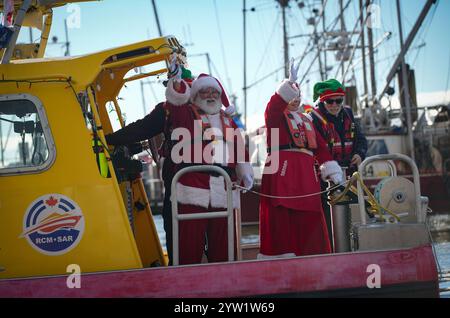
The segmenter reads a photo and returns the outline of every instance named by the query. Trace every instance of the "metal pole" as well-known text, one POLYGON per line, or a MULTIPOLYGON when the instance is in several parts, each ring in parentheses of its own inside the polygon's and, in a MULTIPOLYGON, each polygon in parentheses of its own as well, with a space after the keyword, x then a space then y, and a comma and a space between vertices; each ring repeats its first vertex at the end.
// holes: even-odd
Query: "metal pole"
POLYGON ((394 77, 401 62, 401 60, 409 49, 416 35, 427 15, 432 5, 436 3, 436 0, 428 0, 423 9, 411 31, 402 48, 402 49, 394 63, 387 77, 386 81, 386 85, 381 93, 380 98, 384 95, 389 87, 390 82, 394 77))
POLYGON ((144 85, 143 81, 140 81, 141 91, 142 104, 143 108, 143 112, 144 116, 147 114, 146 105, 144 90, 144 85))
POLYGON ((323 81, 325 80, 325 75, 323 71, 323 66, 321 56, 321 50, 320 45, 319 38, 317 34, 317 31, 315 31, 314 35, 315 41, 317 41, 316 45, 317 47, 318 54, 319 70, 322 82, 323 81))
MULTIPOLYGON (((402 80, 403 84, 403 88, 398 88, 400 89, 400 97, 401 95, 401 90, 403 89, 405 93, 403 93, 406 111, 407 131, 408 144, 410 152, 410 156, 414 161, 415 157, 414 144, 412 128, 411 108, 411 104, 409 88, 409 80, 406 68, 405 55, 403 55, 401 59, 402 80)), ((403 33, 401 15, 401 9, 399 0, 396 0, 397 10, 398 23, 399 27, 400 47, 403 49, 404 44, 403 39, 403 33)))
MULTIPOLYGON (((348 204, 344 204, 342 205, 338 204, 333 206, 332 207, 332 219, 333 229, 334 251, 337 253, 350 252, 351 250, 350 239, 351 223, 352 225, 350 208, 348 204)), ((341 193, 337 190, 336 195, 338 195, 341 193)))
POLYGON ((3 168, 4 166, 4 148, 3 144, 2 127, 2 123, 0 120, 0 148, 1 162, 3 168))
POLYGON ((286 8, 288 4, 289 0, 278 0, 282 8, 282 12, 283 30, 283 36, 284 56, 284 60, 285 78, 289 78, 289 51, 287 34, 286 13, 286 8))
POLYGON ((67 19, 63 20, 65 21, 65 28, 66 44, 66 49, 65 56, 70 56, 70 47, 69 36, 68 32, 67 19))
POLYGON ((156 6, 155 0, 152 0, 152 4, 154 12, 155 18, 157 24, 158 32, 160 37, 162 36, 162 32, 161 28, 158 14, 156 6))
POLYGON ((211 59, 210 58, 209 53, 206 53, 207 62, 209 74, 212 75, 211 63, 211 59))
MULTIPOLYGON (((376 95, 377 91, 376 81, 375 64, 374 51, 373 38, 373 34, 372 29, 370 25, 367 26, 368 34, 369 55, 370 73, 371 84, 372 102, 375 104, 376 95)), ((371 1, 367 1, 366 4, 366 10, 371 5, 371 1)), ((368 16, 371 13, 367 11, 368 16)))
MULTIPOLYGON (((321 0, 322 6, 322 30, 324 34, 326 31, 326 24, 324 6, 324 0, 321 0)), ((327 65, 327 51, 325 50, 323 50, 324 64, 324 77, 326 80, 328 76, 327 65)), ((326 40, 324 42, 324 46, 326 49, 326 40)), ((325 36, 324 39, 326 39, 327 38, 325 36)))
POLYGON ((367 78, 366 63, 365 42, 365 38, 364 17, 364 9, 363 0, 359 0, 360 12, 361 12, 360 19, 361 37, 362 62, 363 66, 363 78, 365 99, 365 104, 367 107, 368 97, 368 83, 367 78))
MULTIPOLYGON (((339 0, 340 16, 340 22, 341 26, 340 27, 342 35, 346 30, 344 17, 343 4, 343 0, 339 0)), ((344 78, 345 60, 345 52, 342 52, 342 61, 341 68, 342 66, 341 73, 343 80, 344 78)), ((347 49, 347 46, 346 47, 347 49)))
POLYGON ((1 64, 8 64, 10 61, 14 51, 20 31, 23 22, 26 14, 31 4, 31 0, 24 0, 15 18, 14 25, 14 30, 7 47, 2 59, 1 64))
POLYGON ((243 79, 244 83, 243 83, 244 105, 244 119, 245 127, 247 127, 247 75, 246 71, 247 65, 247 60, 246 53, 247 55, 246 38, 246 0, 243 0, 243 42, 244 40, 243 47, 243 79))

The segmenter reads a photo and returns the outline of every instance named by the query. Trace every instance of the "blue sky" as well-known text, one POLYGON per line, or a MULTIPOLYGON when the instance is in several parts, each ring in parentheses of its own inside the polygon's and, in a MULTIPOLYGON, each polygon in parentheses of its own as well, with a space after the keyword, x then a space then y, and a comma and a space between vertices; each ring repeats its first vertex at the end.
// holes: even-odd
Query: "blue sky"
MULTIPOLYGON (((229 95, 236 94, 238 110, 243 110, 243 55, 242 0, 156 0, 162 29, 164 35, 174 35, 185 45, 189 55, 202 54, 208 52, 213 63, 213 75, 220 78, 229 95)), ((80 28, 70 28, 69 33, 72 55, 86 54, 159 36, 150 0, 105 0, 97 2, 79 4, 81 15, 80 28)), ((249 84, 263 78, 262 82, 248 90, 248 116, 252 126, 262 123, 265 104, 284 75, 282 70, 269 77, 265 76, 283 65, 282 31, 280 10, 275 0, 247 0, 247 7, 256 9, 247 13, 248 59, 247 77, 249 84)), ((425 47, 411 50, 406 59, 416 71, 416 83, 419 93, 441 92, 448 90, 447 82, 450 59, 450 42, 445 34, 450 26, 450 0, 440 0, 435 13, 431 12, 412 47, 425 43, 425 47)), ((393 61, 393 57, 399 50, 398 30, 394 0, 376 0, 380 8, 380 26, 374 30, 375 43, 389 30, 394 34, 380 48, 376 55, 377 65, 378 91, 384 86, 386 75, 393 61)), ((121 91, 122 107, 127 115, 127 123, 143 116, 142 99, 138 82, 121 91)), ((308 8, 300 10, 296 1, 291 0, 287 14, 289 35, 311 32, 304 19, 312 16, 308 8)), ((404 34, 405 39, 426 0, 402 0, 404 34)), ((65 7, 54 9, 54 23, 50 36, 58 36, 60 42, 64 40, 63 20, 72 14, 65 7)), ((164 98, 162 85, 155 83, 152 88, 146 86, 145 96, 147 111, 164 98)), ((315 63, 308 75, 309 82, 301 86, 306 101, 311 99, 313 83, 320 80, 315 63)), ((206 57, 188 57, 189 66, 195 75, 207 71, 206 57)), ((353 29, 356 19, 358 1, 352 1, 346 13, 346 29, 353 29)), ((290 55, 296 57, 301 56, 306 44, 306 39, 290 39, 290 55)), ((329 0, 326 11, 328 26, 337 12, 338 0, 329 0)), ((64 52, 61 46, 50 45, 46 56, 61 56, 64 52)), ((301 66, 300 74, 310 65, 313 54, 309 54, 301 66)), ((20 40, 29 41, 29 30, 23 30, 20 40)), ((362 95, 361 79, 358 75, 355 80, 362 95)), ((320 3, 316 0, 304 0, 307 4, 320 3)), ((330 78, 336 73, 333 68, 330 78)), ((34 32, 35 41, 39 33, 34 32)), ((332 60, 331 53, 327 59, 332 60)))

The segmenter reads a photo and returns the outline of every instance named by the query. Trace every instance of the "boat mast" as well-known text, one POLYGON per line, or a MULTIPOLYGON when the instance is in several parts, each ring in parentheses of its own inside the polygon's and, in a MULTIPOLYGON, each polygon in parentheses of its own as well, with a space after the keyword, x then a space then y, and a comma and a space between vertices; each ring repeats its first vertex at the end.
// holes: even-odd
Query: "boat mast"
POLYGON ((289 0, 277 0, 279 3, 281 7, 282 11, 283 31, 283 36, 284 56, 284 62, 285 78, 288 78, 289 74, 289 53, 288 48, 289 50, 288 43, 287 31, 286 18, 286 7, 288 6, 289 0))
MULTIPOLYGON (((415 157, 413 134, 412 129, 411 106, 411 102, 409 88, 409 79, 407 73, 405 59, 405 54, 401 58, 401 66, 402 86, 404 87, 399 87, 400 93, 399 91, 401 97, 401 92, 403 89, 403 92, 406 114, 407 138, 408 142, 408 147, 410 151, 410 156, 414 161, 415 157)), ((403 52, 404 43, 403 40, 403 34, 401 14, 401 9, 399 0, 396 0, 397 13, 399 30, 400 46, 403 52)))
MULTIPOLYGON (((341 36, 346 38, 347 37, 346 33, 346 28, 345 24, 344 11, 343 0, 339 0, 340 18, 340 26, 341 36)), ((345 53, 347 52, 343 52, 342 57, 341 72, 342 78, 344 77, 345 67, 345 53)))
MULTIPOLYGON (((325 12, 324 8, 325 2, 324 0, 321 0, 322 10, 322 33, 325 38, 326 27, 325 12)), ((324 64, 323 75, 322 80, 323 80, 327 79, 328 75, 327 64, 327 52, 324 48, 323 52, 324 64)), ((326 45, 323 47, 326 48, 326 45)))
POLYGON ((364 15, 364 9, 363 0, 359 0, 360 13, 360 17, 361 39, 361 43, 363 71, 364 97, 364 105, 367 106, 368 102, 368 83, 367 79, 366 62, 365 40, 364 15))
POLYGON ((155 18, 157 24, 158 32, 160 37, 162 36, 162 32, 161 28, 158 14, 156 5, 155 0, 152 0, 152 4, 154 12, 155 18))
MULTIPOLYGON (((371 86, 371 90, 372 96, 371 94, 372 105, 374 106, 376 103, 376 96, 377 92, 376 79, 375 64, 373 39, 372 24, 367 24, 368 39, 369 57, 370 76, 371 86)), ((367 1, 366 4, 366 11, 367 15, 370 15, 370 18, 373 23, 372 11, 371 13, 370 7, 372 2, 373 1, 367 1)))
POLYGON ((65 19, 64 22, 65 27, 65 31, 66 43, 65 42, 66 49, 65 56, 70 56, 70 48, 69 35, 68 30, 67 19, 65 19))
POLYGON ((437 0, 428 0, 424 7, 406 40, 397 58, 391 68, 390 72, 389 72, 386 80, 386 84, 381 94, 380 95, 380 99, 387 91, 392 80, 397 72, 399 66, 401 62, 401 59, 405 56, 411 45, 416 35, 427 15, 432 5, 436 3, 437 0))
MULTIPOLYGON (((326 79, 325 76, 323 69, 324 69, 323 66, 321 53, 322 53, 321 47, 320 38, 317 31, 317 28, 314 28, 314 34, 313 32, 314 40, 315 45, 316 43, 317 50, 317 54, 319 66, 319 70, 321 78, 322 82, 323 81, 326 79)), ((323 1, 322 3, 322 11, 323 9, 323 1)), ((325 21, 323 15, 323 22, 325 21)))

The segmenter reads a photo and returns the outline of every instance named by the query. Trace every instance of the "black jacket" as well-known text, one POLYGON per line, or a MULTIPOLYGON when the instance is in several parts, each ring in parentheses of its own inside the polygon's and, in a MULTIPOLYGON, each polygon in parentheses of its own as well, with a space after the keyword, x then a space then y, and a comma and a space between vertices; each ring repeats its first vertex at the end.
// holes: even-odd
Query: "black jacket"
POLYGON ((144 118, 132 123, 121 129, 111 134, 106 135, 105 137, 108 144, 117 146, 118 145, 129 145, 141 141, 149 139, 158 135, 164 132, 166 117, 165 111, 163 107, 164 103, 159 103, 152 112, 144 117, 144 118))

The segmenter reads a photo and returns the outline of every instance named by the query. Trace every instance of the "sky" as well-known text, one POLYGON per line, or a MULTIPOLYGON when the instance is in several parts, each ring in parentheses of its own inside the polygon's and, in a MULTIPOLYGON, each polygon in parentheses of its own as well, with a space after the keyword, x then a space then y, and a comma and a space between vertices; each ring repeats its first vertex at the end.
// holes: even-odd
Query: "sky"
MULTIPOLYGON (((209 53, 212 63, 212 75, 220 79, 229 96, 235 95, 237 109, 243 113, 243 0, 155 0, 163 35, 174 35, 187 49, 189 67, 195 75, 208 71, 205 53, 209 53)), ((151 0, 103 0, 54 9, 53 27, 49 37, 57 36, 60 41, 65 41, 64 28, 64 19, 72 19, 74 12, 80 12, 79 25, 69 27, 70 55, 83 55, 152 38, 159 37, 151 0)), ((249 128, 255 128, 263 124, 264 107, 280 81, 284 78, 283 66, 283 47, 281 10, 275 0, 247 0, 247 80, 249 85, 247 111, 249 128)), ((406 58, 416 72, 416 84, 419 95, 419 103, 437 103, 449 100, 450 42, 446 33, 450 26, 450 0, 439 0, 427 17, 406 58)), ((378 42, 386 32, 392 32, 392 36, 381 45, 375 55, 378 94, 384 86, 387 74, 400 48, 395 4, 395 0, 376 0, 374 10, 379 13, 374 29, 374 43, 378 42)), ((313 28, 305 23, 312 14, 312 8, 321 8, 319 0, 302 0, 306 5, 303 9, 299 9, 299 1, 290 0, 287 12, 287 28, 289 36, 310 33, 313 28)), ((122 90, 120 102, 128 124, 144 116, 140 85, 137 81, 122 90)), ((312 66, 301 85, 304 101, 311 102, 313 84, 320 80, 317 63, 311 63, 315 53, 309 53, 300 65, 300 77, 312 66)), ((401 5, 405 40, 427 0, 402 0, 401 5)), ((145 85, 145 113, 149 112, 156 104, 164 99, 164 87, 154 79, 149 80, 154 83, 145 85)), ((308 42, 306 36, 289 39, 289 55, 297 58, 302 55, 308 42)), ((353 30, 359 14, 357 1, 351 1, 345 13, 346 29, 353 30)), ((326 26, 330 25, 338 13, 338 0, 328 0, 325 12, 326 26)), ((63 56, 64 52, 62 45, 50 44, 47 50, 47 57, 63 56)), ((358 88, 358 93, 362 96, 361 66, 356 65, 354 82, 358 88)), ((29 29, 23 28, 19 39, 23 42, 30 41, 29 29)), ((333 55, 329 53, 327 57, 329 64, 335 63, 333 55)), ((32 40, 37 41, 40 34, 34 30, 32 40)), ((329 78, 336 76, 336 67, 330 71, 329 78)), ((356 51, 355 60, 361 54, 356 51)))

